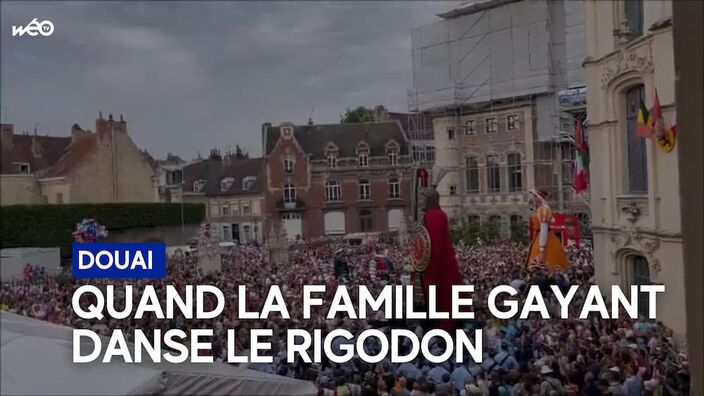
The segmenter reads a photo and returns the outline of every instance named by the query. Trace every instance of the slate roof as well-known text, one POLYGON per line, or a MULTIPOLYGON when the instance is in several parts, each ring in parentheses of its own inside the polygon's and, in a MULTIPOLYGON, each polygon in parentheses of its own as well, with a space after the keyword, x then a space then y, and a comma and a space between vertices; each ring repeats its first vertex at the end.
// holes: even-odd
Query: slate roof
POLYGON ((0 173, 5 174, 19 174, 19 167, 14 163, 21 162, 30 164, 30 172, 34 172, 52 167, 62 156, 71 142, 71 137, 39 136, 19 134, 14 134, 12 146, 2 145, 0 156, 1 158, 0 173), (35 157, 32 151, 32 138, 36 138, 40 147, 40 155, 35 157))
POLYGON ((264 163, 262 158, 240 159, 226 159, 220 160, 208 159, 192 163, 184 167, 183 171, 184 189, 185 192, 193 192, 193 184, 198 180, 205 180, 207 184, 199 191, 209 196, 215 196, 249 194, 259 194, 263 193, 265 181, 264 180, 264 163), (255 176, 256 180, 249 190, 243 190, 243 179, 249 176, 255 176), (227 191, 222 191, 220 181, 227 177, 231 177, 235 179, 227 191))
POLYGON ((408 113, 388 112, 388 115, 391 120, 398 121, 401 125, 407 137, 411 140, 434 140, 432 118, 426 113, 414 114, 408 113))
MULTIPOLYGON (((312 154, 312 159, 325 159, 325 147, 332 141, 339 149, 339 157, 356 157, 356 150, 359 143, 363 141, 370 145, 370 156, 381 156, 386 155, 386 144, 393 139, 398 143, 401 155, 409 155, 409 149, 408 140, 399 122, 395 121, 386 121, 382 122, 314 125, 299 125, 294 127, 294 135, 299 144, 307 154, 312 154)), ((280 135, 280 127, 272 126, 267 129, 265 140, 265 153, 270 155, 280 135)))

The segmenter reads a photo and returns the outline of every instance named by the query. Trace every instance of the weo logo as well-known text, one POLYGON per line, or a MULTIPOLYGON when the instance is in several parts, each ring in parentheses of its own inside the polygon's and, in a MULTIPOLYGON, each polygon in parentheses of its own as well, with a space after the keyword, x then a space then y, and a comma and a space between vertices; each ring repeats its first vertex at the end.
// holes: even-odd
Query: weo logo
POLYGON ((72 262, 72 274, 74 279, 97 278, 164 278, 166 270, 166 247, 164 243, 74 243, 72 250, 73 255, 72 262))
POLYGON ((22 36, 26 34, 33 37, 39 35, 47 37, 52 35, 54 31, 54 26, 52 22, 48 20, 46 20, 39 22, 37 18, 35 18, 25 26, 12 26, 12 36, 22 36))

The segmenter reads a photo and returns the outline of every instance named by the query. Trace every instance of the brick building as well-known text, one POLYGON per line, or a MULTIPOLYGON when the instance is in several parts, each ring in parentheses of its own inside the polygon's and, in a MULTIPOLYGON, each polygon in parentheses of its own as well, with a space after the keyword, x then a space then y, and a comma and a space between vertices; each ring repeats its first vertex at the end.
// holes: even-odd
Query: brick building
POLYGON ((408 140, 400 124, 394 121, 353 124, 302 125, 298 126, 286 122, 275 128, 267 122, 262 127, 265 172, 267 184, 265 190, 265 212, 269 226, 278 231, 283 228, 289 238, 293 239, 299 236, 305 238, 361 232, 378 232, 397 231, 411 214, 413 165, 408 140))

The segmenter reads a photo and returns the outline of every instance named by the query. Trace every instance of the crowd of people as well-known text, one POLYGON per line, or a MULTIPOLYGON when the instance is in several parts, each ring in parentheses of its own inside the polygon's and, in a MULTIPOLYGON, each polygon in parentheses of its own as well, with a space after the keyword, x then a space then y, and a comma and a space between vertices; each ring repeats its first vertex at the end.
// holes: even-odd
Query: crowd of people
MULTIPOLYGON (((550 274, 539 269, 528 273, 525 267, 526 248, 505 242, 473 247, 456 247, 457 258, 465 284, 475 284, 474 309, 475 319, 461 324, 466 330, 483 329, 484 358, 482 362, 431 364, 421 357, 410 363, 396 364, 387 359, 377 364, 368 364, 356 357, 343 365, 324 360, 320 363, 285 363, 286 328, 323 329, 324 334, 336 328, 345 328, 356 334, 373 326, 387 332, 391 327, 402 326, 423 334, 425 323, 410 321, 396 322, 374 317, 362 321, 341 317, 326 321, 327 306, 320 307, 308 320, 302 319, 301 292, 305 284, 326 284, 329 295, 323 300, 330 303, 336 284, 366 285, 375 291, 388 284, 406 284, 410 282, 409 248, 391 244, 362 245, 353 247, 329 241, 325 243, 303 243, 292 246, 287 266, 267 263, 265 247, 246 246, 234 249, 224 256, 222 273, 202 275, 188 257, 176 256, 169 259, 166 279, 156 282, 149 280, 130 280, 137 291, 149 281, 162 295, 166 284, 171 284, 183 291, 188 284, 212 284, 218 286, 229 300, 221 317, 206 322, 178 317, 172 320, 157 320, 153 314, 140 319, 82 321, 71 311, 71 296, 80 281, 64 276, 26 276, 24 280, 3 283, 0 292, 0 308, 26 316, 78 328, 90 328, 107 336, 114 329, 123 329, 128 339, 135 329, 215 328, 211 354, 221 361, 226 359, 226 329, 236 329, 237 351, 249 350, 249 330, 255 328, 273 328, 273 364, 249 364, 248 368, 316 382, 323 395, 485 395, 642 395, 687 394, 688 381, 687 354, 677 347, 670 330, 661 323, 643 318, 607 320, 598 318, 561 320, 532 317, 525 320, 496 320, 481 303, 494 285, 509 284, 524 291, 527 285, 588 285, 592 283, 594 271, 590 249, 569 248, 571 267, 566 273, 550 274), (240 284, 248 285, 247 305, 255 308, 263 305, 270 285, 279 285, 286 297, 291 319, 285 320, 276 316, 263 320, 241 320, 237 318, 237 289, 240 284), (378 255, 391 264, 381 275, 372 263, 378 255), (335 255, 344 257, 344 271, 335 271, 335 255)), ((586 295, 586 288, 580 288, 574 300, 578 308, 586 295)), ((550 309, 559 310, 559 305, 545 294, 550 309)), ((364 346, 373 352, 378 346, 371 342, 364 346)), ((108 283, 91 281, 95 286, 108 283)))

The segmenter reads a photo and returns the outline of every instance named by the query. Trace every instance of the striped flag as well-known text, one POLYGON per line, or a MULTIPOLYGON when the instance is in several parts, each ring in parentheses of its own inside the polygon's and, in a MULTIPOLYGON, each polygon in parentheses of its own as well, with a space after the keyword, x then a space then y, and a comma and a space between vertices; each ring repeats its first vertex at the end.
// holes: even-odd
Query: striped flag
POLYGON ((575 137, 576 153, 574 170, 575 174, 574 177, 575 189, 578 194, 587 189, 588 185, 589 153, 589 148, 585 134, 584 120, 577 116, 575 130, 575 137))
POLYGON ((650 113, 642 99, 641 98, 639 109, 637 114, 636 133, 640 136, 646 138, 650 138, 653 134, 653 127, 652 120, 650 116, 650 113))

